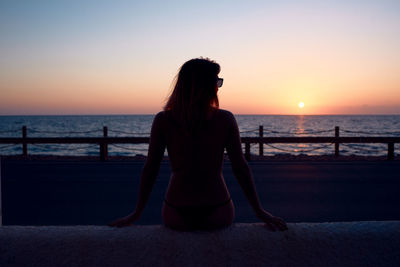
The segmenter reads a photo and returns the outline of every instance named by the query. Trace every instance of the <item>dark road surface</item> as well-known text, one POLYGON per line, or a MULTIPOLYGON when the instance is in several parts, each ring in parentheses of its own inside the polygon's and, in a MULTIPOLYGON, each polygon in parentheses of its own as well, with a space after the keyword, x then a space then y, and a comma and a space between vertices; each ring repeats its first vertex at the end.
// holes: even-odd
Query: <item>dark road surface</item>
MULTIPOLYGON (((85 225, 89 224, 104 225, 118 217, 124 216, 134 210, 136 202, 140 175, 144 162, 132 161, 110 161, 106 162, 94 161, 48 160, 27 160, 3 159, 1 164, 3 225, 85 225)), ((275 215, 283 218, 288 222, 309 222, 383 220, 400 220, 400 161, 379 161, 331 162, 327 161, 315 162, 250 162, 260 199, 265 209, 275 215)), ((136 224, 160 224, 162 203, 169 180, 170 171, 169 162, 162 162, 160 173, 143 214, 136 224)), ((226 162, 224 166, 224 176, 235 206, 236 214, 235 222, 258 222, 244 194, 232 173, 230 163, 226 162)))

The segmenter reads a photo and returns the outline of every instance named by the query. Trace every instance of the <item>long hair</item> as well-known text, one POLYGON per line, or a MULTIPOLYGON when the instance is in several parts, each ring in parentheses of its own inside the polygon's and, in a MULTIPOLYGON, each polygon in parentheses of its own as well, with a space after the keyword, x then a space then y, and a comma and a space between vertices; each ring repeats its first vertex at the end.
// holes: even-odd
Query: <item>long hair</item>
POLYGON ((165 111, 171 111, 172 115, 182 125, 184 129, 191 133, 200 127, 205 121, 212 108, 219 108, 219 103, 217 95, 217 78, 220 71, 220 66, 215 62, 207 58, 196 58, 190 60, 183 64, 179 71, 174 88, 164 108, 165 111))

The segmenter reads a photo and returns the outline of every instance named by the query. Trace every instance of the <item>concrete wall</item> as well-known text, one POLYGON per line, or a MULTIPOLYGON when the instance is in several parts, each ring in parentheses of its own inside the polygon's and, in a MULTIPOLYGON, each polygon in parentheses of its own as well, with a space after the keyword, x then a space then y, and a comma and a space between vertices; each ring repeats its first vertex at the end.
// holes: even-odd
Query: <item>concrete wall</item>
POLYGON ((105 226, 4 226, 0 228, 0 266, 209 266, 400 266, 400 221, 390 221, 364 222, 309 223, 288 223, 289 230, 284 232, 271 232, 260 223, 248 224, 238 223, 219 231, 209 232, 204 231, 180 232, 169 229, 162 225, 141 225, 125 228, 113 228, 105 226))

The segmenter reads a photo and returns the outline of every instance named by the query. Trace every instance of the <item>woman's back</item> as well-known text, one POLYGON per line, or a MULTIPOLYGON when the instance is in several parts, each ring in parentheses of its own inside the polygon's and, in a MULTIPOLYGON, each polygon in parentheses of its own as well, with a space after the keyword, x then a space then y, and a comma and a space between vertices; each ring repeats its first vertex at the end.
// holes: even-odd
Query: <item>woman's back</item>
POLYGON ((224 201, 230 197, 222 174, 222 170, 224 155, 224 150, 227 145, 234 126, 236 124, 231 113, 225 110, 213 109, 209 116, 197 130, 189 134, 174 117, 171 112, 166 111, 161 115, 163 135, 168 152, 171 165, 171 177, 165 198, 171 203, 178 206, 197 205, 210 205, 220 203, 224 201))

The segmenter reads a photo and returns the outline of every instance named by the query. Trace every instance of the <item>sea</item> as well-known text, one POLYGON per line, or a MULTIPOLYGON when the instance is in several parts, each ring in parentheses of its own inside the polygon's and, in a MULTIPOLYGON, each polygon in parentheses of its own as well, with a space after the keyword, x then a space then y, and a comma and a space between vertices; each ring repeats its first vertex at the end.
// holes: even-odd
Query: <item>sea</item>
MULTIPOLYGON (((263 126, 263 137, 327 136, 335 136, 335 126, 339 127, 340 136, 365 137, 373 136, 390 137, 400 137, 400 115, 235 115, 242 137, 254 137, 259 136, 259 127, 263 126)), ((0 116, 0 137, 22 137, 22 127, 27 126, 27 137, 103 137, 103 127, 107 126, 109 137, 144 137, 149 136, 154 115, 54 115, 50 116, 0 116)), ((28 144, 28 154, 33 155, 82 156, 99 156, 99 146, 95 144, 28 144)), ((263 150, 265 156, 282 155, 332 155, 334 151, 334 144, 281 144, 265 144, 263 150)), ((387 156, 387 144, 340 144, 340 155, 387 156)), ((124 156, 147 155, 148 144, 110 144, 108 148, 109 156, 124 156)), ((22 153, 22 144, 0 144, 0 155, 17 155, 22 153)), ((252 144, 251 149, 251 154, 258 154, 259 149, 258 144, 252 144)), ((400 155, 400 144, 395 143, 395 155, 400 155)))

